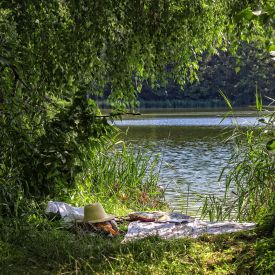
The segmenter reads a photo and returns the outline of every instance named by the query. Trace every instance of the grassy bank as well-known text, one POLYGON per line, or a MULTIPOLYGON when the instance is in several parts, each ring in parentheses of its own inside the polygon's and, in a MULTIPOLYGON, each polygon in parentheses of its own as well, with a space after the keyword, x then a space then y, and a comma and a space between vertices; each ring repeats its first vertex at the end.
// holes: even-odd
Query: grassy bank
MULTIPOLYGON (((45 215, 45 203, 49 199, 66 201, 75 205, 84 205, 91 202, 100 201, 104 206, 107 212, 123 215, 133 210, 141 210, 166 209, 167 207, 163 199, 163 193, 158 187, 157 157, 142 151, 133 150, 133 148, 124 146, 117 148, 118 142, 114 140, 114 144, 93 151, 93 156, 87 163, 87 169, 80 175, 74 188, 61 188, 57 197, 45 199, 41 204, 22 200, 18 206, 17 217, 10 217, 0 218, 0 274, 273 274, 275 267, 275 237, 273 228, 267 236, 267 231, 252 231, 214 236, 206 235, 197 239, 183 238, 175 240, 163 240, 155 237, 122 244, 123 234, 112 239, 101 236, 94 236, 70 230, 59 220, 49 220, 45 215)), ((126 231, 128 226, 124 224, 120 229, 126 231)))
POLYGON ((3 226, 1 233, 0 254, 0 266, 1 274, 132 274, 251 274, 271 274, 274 267, 274 238, 264 238, 257 235, 255 231, 213 236, 203 236, 198 239, 191 239, 185 238, 167 241, 156 238, 149 238, 125 244, 121 244, 122 237, 111 239, 98 236, 75 234, 60 228, 60 224, 47 222, 38 226, 20 226, 16 229, 7 225, 3 226))

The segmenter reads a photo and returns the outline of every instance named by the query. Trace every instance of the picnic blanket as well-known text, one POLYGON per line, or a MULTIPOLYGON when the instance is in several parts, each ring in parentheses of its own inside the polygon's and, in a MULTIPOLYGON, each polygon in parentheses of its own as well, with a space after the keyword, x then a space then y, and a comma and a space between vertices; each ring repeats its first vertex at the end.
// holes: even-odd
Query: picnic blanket
MULTIPOLYGON (((151 212, 139 212, 129 213, 128 218, 125 220, 129 221, 128 230, 124 238, 123 242, 126 242, 151 236, 158 236, 165 239, 178 238, 185 236, 195 238, 204 234, 218 234, 235 232, 245 230, 250 230, 255 228, 255 223, 241 223, 232 221, 212 222, 203 221, 183 214, 182 213, 172 212, 153 211, 151 212)), ((75 207, 63 202, 54 202, 50 201, 47 206, 46 213, 60 216, 66 223, 71 223, 77 220, 83 220, 84 216, 84 207, 75 207)))
POLYGON ((139 221, 131 222, 128 227, 128 231, 124 238, 123 242, 133 241, 133 240, 145 238, 151 236, 158 236, 162 238, 167 239, 185 237, 189 237, 196 238, 201 235, 206 234, 218 234, 235 232, 245 230, 250 230, 255 228, 255 223, 241 223, 229 221, 217 222, 210 222, 202 221, 198 219, 194 219, 194 221, 185 223, 165 222, 167 223, 159 222, 141 222, 139 221))

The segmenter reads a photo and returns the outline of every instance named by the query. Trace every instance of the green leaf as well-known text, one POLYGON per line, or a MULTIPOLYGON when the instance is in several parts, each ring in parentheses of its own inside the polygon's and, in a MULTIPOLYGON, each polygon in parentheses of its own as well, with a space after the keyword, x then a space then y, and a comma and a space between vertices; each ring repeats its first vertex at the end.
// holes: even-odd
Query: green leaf
POLYGON ((235 72, 237 75, 240 71, 240 67, 235 67, 235 72))
POLYGON ((274 150, 275 150, 275 139, 272 139, 268 141, 266 145, 267 150, 271 151, 274 150))
POLYGON ((220 90, 219 92, 220 94, 224 99, 228 106, 231 110, 233 109, 231 104, 229 100, 225 94, 220 90))
POLYGON ((5 57, 1 56, 0 57, 0 63, 4 65, 11 65, 11 64, 5 57))
POLYGON ((247 8, 243 10, 236 15, 234 19, 236 23, 237 22, 238 22, 242 20, 242 19, 251 20, 253 16, 253 13, 250 8, 247 8))
POLYGON ((262 105, 263 107, 262 103, 262 99, 261 95, 258 90, 258 86, 256 86, 256 96, 255 94, 256 100, 256 108, 258 111, 262 111, 262 105))

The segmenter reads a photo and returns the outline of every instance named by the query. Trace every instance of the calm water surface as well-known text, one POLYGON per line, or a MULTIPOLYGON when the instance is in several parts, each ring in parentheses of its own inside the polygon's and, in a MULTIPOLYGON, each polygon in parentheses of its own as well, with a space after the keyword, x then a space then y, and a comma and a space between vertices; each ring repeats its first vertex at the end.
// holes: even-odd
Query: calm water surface
POLYGON ((128 129, 127 140, 131 143, 141 147, 151 146, 154 151, 161 154, 162 158, 160 173, 160 186, 165 187, 165 198, 173 209, 185 212, 192 215, 196 215, 201 205, 201 197, 207 194, 214 194, 222 197, 224 186, 224 177, 220 182, 218 179, 223 168, 231 156, 234 149, 233 144, 224 142, 225 138, 229 136, 233 128, 236 123, 243 126, 250 126, 258 122, 255 117, 238 117, 234 119, 228 118, 222 121, 220 117, 167 117, 163 116, 157 117, 140 117, 133 119, 125 119, 121 121, 117 121, 114 123, 124 130, 128 129))
POLYGON ((131 119, 125 119, 121 121, 117 121, 116 124, 119 126, 200 126, 198 127, 205 126, 232 126, 234 125, 247 126, 255 124, 257 118, 253 117, 243 117, 227 118, 223 119, 219 117, 169 117, 167 118, 163 117, 157 118, 143 117, 145 118, 131 119))

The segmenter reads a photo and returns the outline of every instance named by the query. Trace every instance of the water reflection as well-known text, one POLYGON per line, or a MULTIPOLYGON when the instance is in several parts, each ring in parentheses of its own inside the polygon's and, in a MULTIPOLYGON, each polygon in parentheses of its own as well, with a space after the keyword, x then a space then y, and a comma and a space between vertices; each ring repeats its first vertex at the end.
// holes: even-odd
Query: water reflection
POLYGON ((160 126, 232 126, 236 125, 245 126, 249 126, 253 125, 257 123, 257 119, 254 117, 230 117, 223 119, 220 117, 171 117, 165 118, 161 117, 149 118, 145 117, 137 119, 124 119, 120 121, 119 120, 115 121, 115 125, 122 126, 153 126, 151 125, 160 126))
MULTIPOLYGON (((209 123, 209 118, 202 118, 200 122, 199 126, 183 126, 151 125, 147 120, 141 125, 134 124, 129 127, 121 126, 123 130, 129 129, 126 139, 133 144, 142 147, 147 148, 148 145, 162 155, 162 161, 160 173, 160 180, 159 184, 165 189, 165 196, 171 207, 176 210, 185 211, 189 214, 195 215, 201 205, 200 197, 209 194, 223 195, 224 185, 224 179, 219 182, 218 179, 223 168, 231 156, 233 148, 233 144, 229 142, 224 144, 224 139, 232 133, 232 127, 224 131, 224 127, 216 126, 212 125, 215 120, 211 120, 212 126, 204 126, 204 123, 209 123)), ((255 118, 247 121, 255 123, 255 118)))

